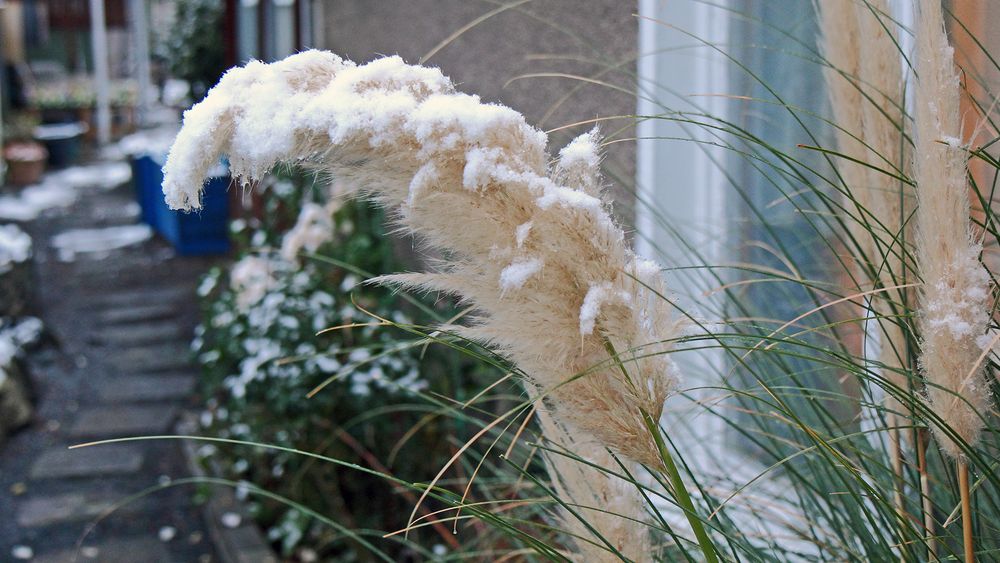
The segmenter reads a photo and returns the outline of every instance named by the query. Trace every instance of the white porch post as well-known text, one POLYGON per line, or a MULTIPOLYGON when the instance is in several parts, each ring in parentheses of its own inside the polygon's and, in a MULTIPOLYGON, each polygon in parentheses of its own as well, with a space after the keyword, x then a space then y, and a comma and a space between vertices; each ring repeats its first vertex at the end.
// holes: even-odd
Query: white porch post
POLYGON ((148 16, 146 6, 146 0, 129 0, 129 14, 134 45, 135 66, 134 70, 138 88, 137 112, 139 124, 144 126, 147 122, 153 99, 152 84, 150 68, 150 58, 148 16))
POLYGON ((110 142, 111 132, 110 92, 109 87, 110 78, 104 0, 89 0, 94 80, 96 96, 96 115, 97 137, 98 143, 103 146, 110 142))

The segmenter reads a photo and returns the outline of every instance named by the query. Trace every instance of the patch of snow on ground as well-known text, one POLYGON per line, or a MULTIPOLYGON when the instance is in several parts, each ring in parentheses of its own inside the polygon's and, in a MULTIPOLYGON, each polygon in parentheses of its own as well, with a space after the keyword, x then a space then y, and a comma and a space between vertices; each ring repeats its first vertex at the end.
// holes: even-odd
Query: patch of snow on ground
POLYGON ((5 327, 0 323, 0 385, 8 378, 8 369, 14 359, 22 355, 22 351, 25 347, 37 342, 42 330, 42 324, 39 319, 32 317, 26 317, 22 321, 5 327))
POLYGON ((76 229, 65 231, 53 237, 51 243, 54 248, 58 250, 60 261, 72 261, 78 253, 93 253, 103 257, 110 251, 138 244, 151 238, 153 233, 149 225, 125 225, 96 229, 76 229))
POLYGON ((131 157, 147 155, 154 156, 165 155, 169 152, 170 146, 175 138, 179 129, 175 123, 167 126, 140 132, 122 138, 117 144, 121 154, 131 157))
POLYGON ((61 208, 70 206, 75 202, 77 195, 76 189, 64 184, 52 181, 47 178, 43 183, 27 187, 14 194, 0 196, 0 220, 6 220, 24 222, 36 219, 43 211, 54 208, 61 208))
POLYGON ((32 238, 14 225, 0 225, 0 274, 9 270, 13 264, 24 262, 32 255, 32 238))
POLYGON ((77 188, 94 186, 105 189, 111 189, 128 182, 132 175, 131 168, 126 162, 105 162, 82 166, 75 166, 50 174, 46 180, 55 183, 64 184, 70 187, 77 188))

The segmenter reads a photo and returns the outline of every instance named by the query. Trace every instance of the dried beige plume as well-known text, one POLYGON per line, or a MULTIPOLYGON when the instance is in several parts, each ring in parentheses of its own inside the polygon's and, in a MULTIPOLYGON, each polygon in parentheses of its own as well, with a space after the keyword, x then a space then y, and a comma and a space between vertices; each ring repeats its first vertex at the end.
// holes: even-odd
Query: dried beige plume
MULTIPOLYGON (((873 216, 871 236, 874 256, 870 258, 882 288, 892 288, 902 285, 911 266, 907 264, 908 249, 907 244, 911 243, 909 220, 915 206, 915 198, 912 188, 898 178, 905 170, 903 153, 904 145, 903 78, 895 23, 889 17, 889 0, 870 0, 857 5, 857 15, 864 42, 859 70, 859 81, 866 98, 862 104, 862 138, 867 146, 866 161, 873 167, 866 169, 865 183, 858 186, 859 191, 865 192, 873 216)), ((881 319, 881 362, 884 367, 883 376, 895 387, 904 391, 908 388, 907 373, 907 338, 903 328, 905 321, 902 316, 907 297, 905 289, 894 289, 881 294, 872 304, 881 319)), ((911 411, 891 393, 885 398, 889 411, 907 414, 911 411)))
MULTIPOLYGON (((229 154, 233 176, 258 179, 278 162, 309 163, 348 180, 397 213, 398 223, 439 250, 446 258, 440 272, 385 276, 382 281, 456 294, 479 311, 472 323, 459 330, 509 357, 528 376, 544 410, 574 443, 599 452, 609 449, 635 462, 659 465, 659 455, 640 413, 643 409, 658 421, 665 400, 675 384, 675 368, 667 355, 681 328, 667 301, 659 267, 632 254, 600 195, 598 140, 595 133, 583 134, 562 150, 555 166, 549 169, 545 134, 527 125, 520 113, 455 91, 451 82, 436 69, 407 65, 394 56, 359 66, 326 52, 308 51, 272 64, 254 63, 229 71, 203 101, 188 111, 165 167, 164 190, 168 204, 177 209, 197 208, 204 175, 221 154, 229 154), (608 344, 619 353, 621 365, 609 359, 608 344)), ((570 498, 582 505, 616 494, 609 479, 599 477, 592 483, 581 483, 599 495, 568 489, 570 498)), ((627 502, 638 504, 634 489, 627 502)), ((634 529, 628 541, 639 545, 634 529)))
MULTIPOLYGON (((862 94, 857 83, 860 67, 860 52, 861 46, 859 21, 853 0, 819 0, 818 5, 821 31, 820 47, 828 66, 824 67, 824 74, 836 126, 835 136, 839 152, 847 157, 839 160, 837 168, 845 187, 843 205, 848 216, 848 229, 863 261, 871 258, 874 249, 871 238, 865 227, 868 223, 872 208, 869 191, 856 188, 867 184, 864 162, 868 151, 861 139, 863 134, 862 94)), ((859 267, 859 273, 865 269, 859 267)))
POLYGON ((959 458, 962 450, 942 425, 947 427, 966 443, 972 445, 977 442, 984 423, 982 416, 990 407, 982 360, 984 337, 988 327, 991 298, 988 275, 980 261, 981 245, 977 243, 971 227, 967 177, 967 150, 961 143, 960 85, 953 59, 953 49, 948 43, 940 2, 917 2, 919 8, 916 41, 915 139, 914 170, 917 187, 917 261, 922 280, 920 325, 922 336, 920 363, 927 385, 927 394, 931 407, 943 423, 932 425, 943 450, 952 457, 959 458))
MULTIPOLYGON (((904 124, 902 71, 895 23, 889 17, 888 0, 823 0, 819 3, 822 21, 824 55, 833 67, 825 70, 835 120, 843 130, 837 130, 837 143, 842 153, 861 162, 843 159, 837 164, 849 194, 844 206, 858 205, 861 209, 859 218, 850 222, 850 232, 860 246, 863 258, 859 262, 868 265, 857 269, 860 276, 873 284, 880 283, 885 289, 900 286, 909 268, 906 262, 909 218, 913 211, 915 199, 911 188, 897 178, 903 173, 904 124)), ((909 387, 906 372, 907 339, 900 316, 906 295, 904 289, 890 289, 872 298, 872 307, 880 318, 882 376, 898 389, 905 390, 909 387)), ((909 413, 893 393, 886 394, 886 406, 891 413, 909 413)))

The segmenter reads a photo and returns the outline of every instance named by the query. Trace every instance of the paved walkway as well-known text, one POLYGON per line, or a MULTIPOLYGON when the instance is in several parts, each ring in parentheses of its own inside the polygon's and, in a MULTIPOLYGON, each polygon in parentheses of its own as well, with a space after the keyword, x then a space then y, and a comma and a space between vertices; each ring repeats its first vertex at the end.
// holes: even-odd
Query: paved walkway
POLYGON ((178 441, 142 441, 72 450, 67 445, 98 439, 172 433, 178 414, 192 402, 197 370, 189 361, 188 343, 199 311, 194 289, 199 275, 211 265, 211 260, 175 257, 167 244, 155 239, 108 253, 82 253, 65 262, 51 246, 53 236, 71 229, 89 229, 135 224, 137 212, 128 186, 110 191, 93 187, 82 188, 76 204, 54 217, 43 217, 24 226, 34 239, 39 314, 51 334, 51 342, 29 360, 38 403, 35 422, 0 447, 0 561, 18 561, 185 562, 216 561, 199 509, 192 500, 196 490, 191 485, 170 487, 119 505, 131 495, 187 475, 178 441))

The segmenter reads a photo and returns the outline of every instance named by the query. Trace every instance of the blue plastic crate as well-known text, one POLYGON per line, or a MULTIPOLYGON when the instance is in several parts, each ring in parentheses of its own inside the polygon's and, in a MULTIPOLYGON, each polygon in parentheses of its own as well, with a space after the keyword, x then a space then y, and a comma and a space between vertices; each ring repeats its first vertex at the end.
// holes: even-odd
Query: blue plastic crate
POLYGON ((163 177, 162 168, 165 157, 157 159, 157 155, 143 154, 132 159, 133 179, 142 220, 173 245, 179 255, 202 255, 227 253, 230 247, 228 235, 229 205, 228 188, 230 181, 227 168, 221 164, 215 169, 204 190, 202 198, 202 209, 190 213, 171 210, 165 203, 162 188, 163 177))
POLYGON ((130 160, 134 188, 137 202, 140 208, 140 219, 156 231, 159 232, 157 208, 163 198, 161 185, 163 180, 161 164, 148 155, 142 155, 130 160))
MULTIPOLYGON (((202 208, 193 212, 182 212, 169 209, 163 199, 162 190, 158 195, 156 210, 156 228, 161 235, 171 243, 180 255, 196 255, 219 254, 228 252, 230 245, 228 236, 229 204, 228 188, 231 178, 227 175, 215 175, 207 181, 202 197, 202 208)), ((158 187, 162 181, 162 172, 159 180, 158 187)))

